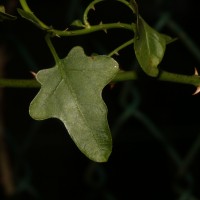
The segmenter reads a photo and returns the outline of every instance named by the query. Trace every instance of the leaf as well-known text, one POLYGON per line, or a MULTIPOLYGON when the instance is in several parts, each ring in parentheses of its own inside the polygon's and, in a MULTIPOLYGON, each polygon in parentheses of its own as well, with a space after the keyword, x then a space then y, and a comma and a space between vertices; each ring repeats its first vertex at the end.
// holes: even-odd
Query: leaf
POLYGON ((6 13, 5 11, 5 7, 4 6, 0 6, 0 21, 7 20, 15 20, 17 17, 6 13))
POLYGON ((29 12, 28 12, 19 8, 17 10, 18 12, 21 16, 22 17, 28 20, 38 27, 39 28, 43 30, 48 30, 52 28, 50 27, 49 27, 42 23, 34 14, 35 13, 29 12))
POLYGON ((71 26, 80 27, 82 28, 86 26, 81 22, 83 21, 80 20, 76 20, 72 22, 71 25, 71 26))
POLYGON ((0 6, 0 12, 5 13, 5 7, 4 6, 0 6))
POLYGON ((141 67, 146 74, 150 76, 156 77, 159 73, 158 66, 162 60, 166 49, 166 44, 170 43, 173 39, 169 36, 159 33, 154 29, 149 26, 141 17, 139 17, 138 22, 138 24, 139 38, 135 39, 134 46, 136 57, 141 67))
POLYGON ((99 162, 106 162, 112 150, 112 140, 107 119, 107 108, 101 96, 102 90, 112 79, 118 73, 118 65, 116 61, 108 56, 100 55, 92 57, 86 56, 82 48, 78 46, 73 48, 69 53, 67 57, 59 60, 55 67, 39 71, 36 77, 41 84, 41 89, 31 103, 29 111, 32 118, 39 120, 50 118, 58 118, 63 122, 73 140, 80 150, 90 159, 99 162))

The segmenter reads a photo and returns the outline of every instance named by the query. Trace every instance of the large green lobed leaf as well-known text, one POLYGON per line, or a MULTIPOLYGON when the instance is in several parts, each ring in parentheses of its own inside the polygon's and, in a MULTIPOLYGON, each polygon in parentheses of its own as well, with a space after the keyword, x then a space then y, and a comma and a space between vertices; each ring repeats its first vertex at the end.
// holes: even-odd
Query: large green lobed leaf
POLYGON ((58 118, 63 122, 73 140, 80 150, 89 158, 94 161, 101 162, 106 162, 108 159, 112 150, 112 139, 107 119, 107 108, 101 96, 103 88, 109 83, 119 70, 117 62, 113 59, 107 56, 102 55, 91 57, 86 56, 82 48, 80 47, 74 47, 69 53, 67 57, 59 60, 56 66, 52 68, 39 71, 36 77, 41 84, 41 88, 39 92, 30 104, 30 110, 29 110, 31 117, 37 120, 41 120, 49 118, 58 118))

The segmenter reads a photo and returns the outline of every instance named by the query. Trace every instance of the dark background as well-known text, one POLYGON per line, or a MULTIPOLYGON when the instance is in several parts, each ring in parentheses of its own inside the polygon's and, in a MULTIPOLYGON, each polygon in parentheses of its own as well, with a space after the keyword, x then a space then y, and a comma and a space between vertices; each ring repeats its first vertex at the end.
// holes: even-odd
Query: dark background
MULTIPOLYGON (((0 172, 0 199, 41 199, 45 200, 58 199, 110 200, 143 199, 189 199, 193 200, 200 199, 200 156, 199 152, 200 140, 199 116, 200 106, 200 95, 192 95, 196 88, 188 85, 158 81, 148 77, 142 72, 135 59, 133 47, 130 46, 119 52, 120 56, 114 56, 123 70, 137 70, 140 79, 136 81, 127 81, 115 84, 114 88, 106 87, 103 92, 103 96, 108 108, 108 119, 113 136, 113 151, 108 162, 99 164, 91 161, 80 152, 69 136, 61 122, 55 119, 51 119, 39 122, 31 119, 28 113, 29 104, 39 89, 22 89, 8 88, 1 90, 3 101, 0 106, 3 114, 1 125, 3 130, 4 136, 1 143, 6 146, 5 154, 9 160, 7 167, 11 177, 12 192, 6 193, 6 186, 2 180, 4 171, 0 172)), ((171 72, 190 75, 194 75, 194 68, 199 69, 200 61, 200 42, 198 29, 200 16, 198 1, 190 0, 143 0, 137 0, 140 13, 147 22, 161 32, 179 38, 176 42, 168 45, 165 56, 160 66, 164 70, 171 72)), ((0 1, 6 8, 8 13, 15 15, 19 18, 14 21, 7 21, 1 22, 0 31, 0 46, 2 63, 1 76, 8 78, 33 78, 30 71, 36 72, 41 69, 54 66, 53 58, 44 40, 44 32, 18 15, 16 8, 21 6, 16 0, 6 1, 0 1)), ((88 56, 92 53, 107 54, 120 45, 133 37, 131 32, 124 30, 109 30, 106 35, 103 31, 83 36, 54 38, 53 42, 60 58, 64 58, 72 47, 78 45, 82 46, 88 56)), ((50 1, 43 1, 36 0, 27 2, 38 17, 47 24, 61 30, 70 27, 71 22, 76 19, 82 19, 83 12, 90 1, 86 0, 50 1)), ((135 19, 130 10, 118 1, 107 1, 96 5, 96 11, 91 11, 89 17, 91 24, 114 22, 131 22, 135 19)), ((0 162, 5 162, 2 158, 0 162)))

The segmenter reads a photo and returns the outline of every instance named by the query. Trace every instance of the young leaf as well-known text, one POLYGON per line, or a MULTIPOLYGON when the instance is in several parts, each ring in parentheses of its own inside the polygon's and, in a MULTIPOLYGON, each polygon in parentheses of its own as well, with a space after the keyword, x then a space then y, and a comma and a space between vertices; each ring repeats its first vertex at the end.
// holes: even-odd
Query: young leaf
POLYGON ((31 22, 39 28, 43 30, 48 30, 52 28, 50 27, 49 27, 42 23, 34 14, 35 13, 25 11, 25 10, 19 8, 17 9, 18 13, 22 16, 21 17, 25 18, 25 19, 30 21, 31 22))
POLYGON ((72 26, 82 28, 86 27, 85 26, 82 22, 81 20, 76 20, 72 22, 71 25, 72 26))
POLYGON ((0 21, 7 20, 15 20, 17 17, 6 13, 5 11, 5 7, 4 6, 0 6, 0 21))
POLYGON ((112 79, 118 73, 118 63, 113 59, 107 56, 100 55, 92 57, 85 56, 83 49, 80 47, 74 47, 69 53, 67 57, 59 60, 55 67, 39 71, 36 77, 41 84, 41 89, 31 103, 29 112, 30 112, 31 117, 37 120, 41 120, 49 118, 58 118, 63 122, 73 140, 80 150, 90 159, 99 162, 106 162, 112 150, 112 139, 107 120, 107 108, 101 97, 102 90, 112 79))
POLYGON ((143 17, 139 17, 138 22, 138 31, 139 37, 135 39, 134 44, 134 48, 137 59, 140 65, 143 70, 147 75, 155 77, 158 75, 159 71, 157 67, 162 60, 165 52, 166 46, 166 44, 170 43, 173 39, 169 36, 159 33, 148 25, 142 18, 143 17))

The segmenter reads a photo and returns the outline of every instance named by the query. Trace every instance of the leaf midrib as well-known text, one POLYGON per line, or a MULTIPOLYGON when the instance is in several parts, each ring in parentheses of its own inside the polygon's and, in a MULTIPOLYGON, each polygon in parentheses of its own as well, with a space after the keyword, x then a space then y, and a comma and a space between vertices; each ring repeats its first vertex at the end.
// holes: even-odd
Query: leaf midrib
MULTIPOLYGON (((61 62, 60 65, 57 66, 60 66, 61 70, 60 71, 61 75, 61 79, 63 80, 65 84, 68 88, 73 99, 74 99, 75 105, 83 120, 86 127, 90 130, 91 130, 91 133, 93 137, 97 147, 100 150, 102 150, 102 148, 100 148, 98 141, 97 143, 98 139, 97 140, 94 133, 93 135, 93 129, 89 126, 85 117, 79 106, 78 99, 75 92, 74 91, 74 90, 67 75, 68 72, 64 70, 64 66, 61 62)), ((80 146, 82 146, 81 144, 80 146)))

